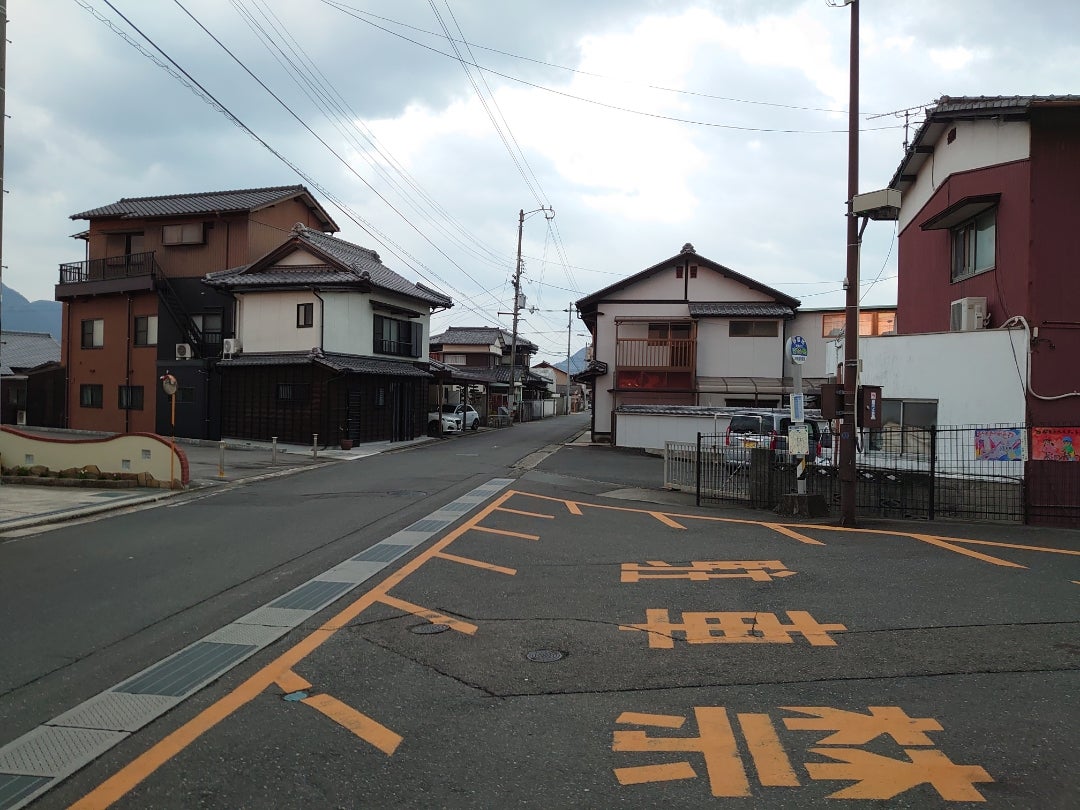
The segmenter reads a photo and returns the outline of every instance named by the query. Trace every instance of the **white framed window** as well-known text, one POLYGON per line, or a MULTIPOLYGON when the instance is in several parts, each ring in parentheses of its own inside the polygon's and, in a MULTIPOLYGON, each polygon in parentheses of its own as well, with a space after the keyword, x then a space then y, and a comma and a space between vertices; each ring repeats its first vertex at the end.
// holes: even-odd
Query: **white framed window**
POLYGON ((158 339, 158 316, 136 316, 135 320, 134 341, 134 345, 139 346, 153 346, 157 345, 158 339))
POLYGON ((104 319, 88 319, 81 322, 81 348, 85 349, 98 348, 102 348, 104 344, 104 319))
POLYGON ((162 226, 162 245, 202 244, 204 240, 204 226, 201 222, 170 225, 162 226))
POLYGON ((443 362, 450 365, 462 366, 466 365, 466 355, 462 354, 445 354, 443 362))
POLYGON ((313 315, 314 307, 313 303, 301 303, 297 305, 297 313, 296 324, 297 328, 308 328, 313 327, 313 315))
POLYGON ((952 252, 951 279, 957 281, 979 273, 994 269, 996 257, 996 209, 991 209, 953 228, 951 232, 952 252))

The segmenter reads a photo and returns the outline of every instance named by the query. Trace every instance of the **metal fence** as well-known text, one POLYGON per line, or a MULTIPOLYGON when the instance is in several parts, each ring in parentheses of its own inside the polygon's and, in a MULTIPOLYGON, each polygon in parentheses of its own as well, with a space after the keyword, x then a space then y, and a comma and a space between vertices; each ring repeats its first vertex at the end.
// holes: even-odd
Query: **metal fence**
MULTIPOLYGON (((1072 448, 1073 434, 1080 438, 1080 428, 1016 425, 970 425, 964 426, 898 427, 862 432, 856 449, 856 512, 865 517, 985 520, 1080 526, 1080 459, 1072 448)), ((665 486, 695 490, 699 503, 738 501, 750 506, 771 508, 797 487, 795 462, 784 453, 726 445, 724 435, 699 434, 697 444, 669 443, 665 449, 665 486)), ((821 495, 834 510, 839 506, 838 444, 826 435, 824 443, 834 445, 833 451, 821 455, 807 470, 807 493, 821 495)))

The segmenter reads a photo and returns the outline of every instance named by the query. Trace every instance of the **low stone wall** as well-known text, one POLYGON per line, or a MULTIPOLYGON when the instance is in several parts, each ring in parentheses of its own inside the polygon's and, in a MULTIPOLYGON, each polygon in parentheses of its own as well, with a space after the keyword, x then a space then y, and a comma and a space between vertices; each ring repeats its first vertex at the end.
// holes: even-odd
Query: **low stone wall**
POLYGON ((66 485, 60 482, 94 481, 89 485, 77 482, 76 486, 99 486, 109 481, 119 483, 131 481, 130 486, 181 488, 190 482, 188 461, 184 451, 164 437, 147 433, 118 434, 106 437, 62 438, 43 433, 39 435, 3 425, 0 429, 0 458, 6 483, 9 476, 13 483, 28 483, 32 479, 58 483, 45 485, 66 485))

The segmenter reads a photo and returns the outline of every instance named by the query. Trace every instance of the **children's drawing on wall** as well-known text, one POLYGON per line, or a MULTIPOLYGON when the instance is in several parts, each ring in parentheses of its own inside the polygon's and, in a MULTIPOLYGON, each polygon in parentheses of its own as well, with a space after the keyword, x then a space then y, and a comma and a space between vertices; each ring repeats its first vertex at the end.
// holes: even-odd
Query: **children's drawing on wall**
POLYGON ((1077 446, 1080 442, 1080 428, 1032 428, 1032 445, 1031 456, 1033 460, 1064 461, 1077 461, 1077 446))

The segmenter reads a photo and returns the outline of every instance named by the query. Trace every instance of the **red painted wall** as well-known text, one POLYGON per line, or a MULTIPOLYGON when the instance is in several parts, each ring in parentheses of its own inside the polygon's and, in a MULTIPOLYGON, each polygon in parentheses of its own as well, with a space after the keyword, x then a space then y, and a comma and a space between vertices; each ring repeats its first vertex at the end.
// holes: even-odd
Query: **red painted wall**
MULTIPOLYGON (((1033 347, 1031 386, 1036 395, 1052 396, 1080 390, 1080 263, 1080 110, 1034 109, 1032 114, 1031 220, 1032 224, 1029 323, 1040 330, 1033 347)), ((1080 424, 1080 396, 1048 401, 1028 395, 1029 418, 1036 424, 1080 424)))
POLYGON ((927 203, 899 236, 897 327, 899 333, 908 334, 949 331, 950 326, 950 302, 968 296, 986 296, 992 326, 1001 325, 1009 316, 1026 313, 1028 306, 1028 247, 1031 223, 1029 161, 1019 161, 956 174, 944 181, 927 203), (921 224, 965 197, 992 193, 1001 193, 997 223, 996 269, 956 282, 951 282, 951 256, 950 233, 948 229, 923 231, 921 224))

